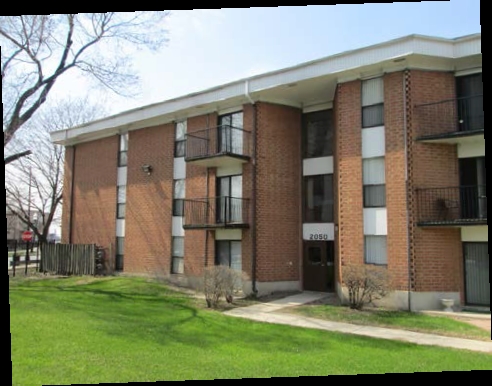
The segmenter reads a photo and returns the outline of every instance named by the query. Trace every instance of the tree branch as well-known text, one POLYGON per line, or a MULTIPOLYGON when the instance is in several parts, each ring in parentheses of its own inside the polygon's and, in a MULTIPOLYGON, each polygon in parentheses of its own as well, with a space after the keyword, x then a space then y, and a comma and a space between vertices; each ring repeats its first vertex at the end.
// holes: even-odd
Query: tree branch
POLYGON ((29 155, 33 153, 32 152, 31 150, 27 150, 19 153, 8 156, 5 159, 4 157, 5 165, 9 164, 14 161, 18 159, 29 155))

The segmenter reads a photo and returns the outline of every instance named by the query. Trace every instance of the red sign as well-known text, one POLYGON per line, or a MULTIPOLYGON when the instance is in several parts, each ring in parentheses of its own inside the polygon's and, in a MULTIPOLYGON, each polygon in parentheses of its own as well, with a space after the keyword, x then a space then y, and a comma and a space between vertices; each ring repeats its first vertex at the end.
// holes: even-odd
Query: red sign
POLYGON ((25 241, 32 241, 33 233, 32 231, 24 231, 22 234, 22 240, 25 241))

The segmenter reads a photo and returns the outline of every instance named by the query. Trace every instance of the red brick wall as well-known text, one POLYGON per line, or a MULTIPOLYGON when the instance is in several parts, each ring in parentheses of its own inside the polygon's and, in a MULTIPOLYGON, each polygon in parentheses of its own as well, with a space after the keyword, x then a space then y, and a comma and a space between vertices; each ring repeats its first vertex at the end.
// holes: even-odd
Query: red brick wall
POLYGON ((386 185, 387 225, 388 232, 387 237, 387 248, 388 270, 393 280, 394 289, 401 290, 408 290, 408 242, 407 205, 405 173, 405 143, 404 118, 405 114, 404 91, 404 76, 402 72, 388 74, 384 76, 384 99, 385 121, 385 144, 386 148, 385 161, 386 185))
MULTIPOLYGON (((113 136, 108 138, 76 145, 74 168, 75 179, 74 196, 72 197, 73 215, 72 243, 79 244, 94 243, 99 244, 107 248, 115 242, 116 194, 117 170, 117 160, 119 140, 118 136, 113 136)), ((69 163, 71 157, 67 157, 69 163)))
MULTIPOLYGON (((414 283, 416 291, 463 291, 463 273, 461 237, 459 228, 425 228, 414 225, 412 232, 413 245, 414 283)), ((459 175, 457 151, 457 145, 451 145, 422 143, 414 140, 422 133, 423 122, 419 120, 417 111, 413 110, 411 117, 411 132, 410 169, 410 175, 413 189, 420 188, 446 187, 459 186, 459 175)), ((455 97, 455 79, 452 73, 421 71, 410 71, 410 95, 412 106, 449 99, 455 97)), ((412 224, 416 223, 418 212, 415 190, 412 190, 412 224)), ((435 120, 441 119, 436 116, 435 120)))
POLYGON ((257 203, 257 278, 259 282, 280 281, 299 281, 299 260, 302 255, 301 246, 301 221, 299 210, 301 203, 300 187, 301 186, 301 111, 295 108, 265 103, 257 103, 257 193, 256 197, 257 203))
POLYGON ((363 254, 364 249, 363 238, 362 164, 361 105, 361 81, 354 81, 338 85, 335 96, 336 149, 335 175, 336 185, 335 212, 338 217, 338 237, 335 244, 339 255, 339 265, 356 264, 363 264, 364 259, 363 254))
POLYGON ((461 292, 463 289, 463 273, 462 246, 460 232, 459 228, 420 228, 416 228, 414 241, 415 245, 415 291, 440 291, 461 292))
MULTIPOLYGON (((251 228, 242 230, 242 266, 243 270, 248 276, 251 281, 252 277, 252 258, 253 254, 252 235, 253 204, 252 200, 253 194, 253 160, 243 164, 243 177, 242 181, 243 185, 243 198, 249 199, 249 219, 251 228)), ((243 106, 243 129, 251 134, 247 135, 249 143, 249 149, 252 149, 253 143, 254 120, 256 106, 249 104, 243 106)))
POLYGON ((61 235, 61 242, 66 244, 70 242, 70 238, 71 226, 70 221, 72 206, 72 189, 73 167, 73 163, 74 147, 70 146, 65 149, 64 175, 63 184, 63 193, 62 212, 61 235))
POLYGON ((158 275, 166 275, 170 273, 172 204, 173 190, 173 174, 174 124, 168 124, 129 132, 127 190, 124 272, 147 273, 158 275), (142 164, 150 164, 153 169, 151 175, 145 174, 141 169, 142 164))
MULTIPOLYGON (((213 231, 208 232, 203 230, 185 230, 185 257, 184 261, 185 271, 185 275, 197 277, 202 275, 205 265, 214 265, 215 253, 213 231), (208 234, 208 243, 207 254, 205 251, 207 232, 208 234)), ((207 197, 207 168, 187 163, 186 168, 186 199, 193 199, 207 197)), ((217 114, 214 113, 190 118, 187 121, 187 132, 190 133, 208 128, 217 126, 217 114)), ((209 197, 215 196, 215 168, 209 168, 209 197)))

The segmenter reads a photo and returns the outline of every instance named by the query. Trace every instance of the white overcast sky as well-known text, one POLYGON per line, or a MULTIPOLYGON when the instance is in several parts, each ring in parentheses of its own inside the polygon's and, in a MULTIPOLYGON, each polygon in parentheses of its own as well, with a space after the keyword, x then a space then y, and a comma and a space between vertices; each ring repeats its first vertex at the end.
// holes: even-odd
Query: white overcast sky
POLYGON ((407 3, 308 6, 230 9, 203 9, 172 12, 167 22, 169 33, 169 43, 157 54, 144 53, 135 59, 135 66, 141 78, 140 96, 128 99, 108 94, 103 97, 98 90, 90 89, 83 78, 71 76, 59 82, 56 86, 53 97, 62 97, 89 94, 106 105, 110 114, 180 96, 249 76, 298 64, 307 61, 415 33, 450 38, 481 32, 479 0, 453 0, 407 3))

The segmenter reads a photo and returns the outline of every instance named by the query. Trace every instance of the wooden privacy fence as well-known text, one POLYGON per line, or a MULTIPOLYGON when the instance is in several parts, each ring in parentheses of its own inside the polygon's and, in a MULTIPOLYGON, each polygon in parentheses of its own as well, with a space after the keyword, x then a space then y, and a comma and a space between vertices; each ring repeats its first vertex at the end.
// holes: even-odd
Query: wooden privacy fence
POLYGON ((96 245, 92 244, 87 245, 63 244, 44 244, 41 249, 41 263, 43 271, 59 275, 95 275, 95 263, 96 245))

